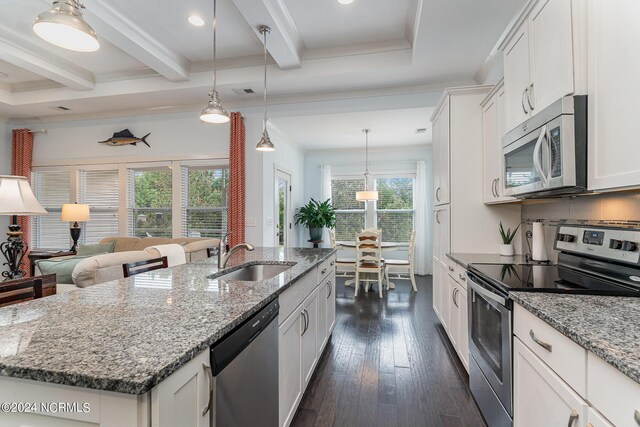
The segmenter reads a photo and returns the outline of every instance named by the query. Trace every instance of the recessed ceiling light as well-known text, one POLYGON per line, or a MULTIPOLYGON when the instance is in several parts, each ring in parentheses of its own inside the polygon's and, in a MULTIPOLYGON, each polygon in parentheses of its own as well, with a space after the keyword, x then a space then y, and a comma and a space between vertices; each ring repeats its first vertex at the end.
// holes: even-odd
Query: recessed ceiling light
POLYGON ((354 2, 354 0, 337 0, 338 2, 339 3, 343 5, 348 5, 354 2))
POLYGON ((194 26, 199 27, 201 27, 205 25, 205 21, 198 15, 191 15, 187 17, 188 22, 194 26))

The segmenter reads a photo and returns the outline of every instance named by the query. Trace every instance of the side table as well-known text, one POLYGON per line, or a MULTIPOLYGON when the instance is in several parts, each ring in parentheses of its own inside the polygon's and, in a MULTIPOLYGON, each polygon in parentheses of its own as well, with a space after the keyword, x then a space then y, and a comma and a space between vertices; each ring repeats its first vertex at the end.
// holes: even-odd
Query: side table
POLYGON ((28 256, 30 263, 30 271, 32 278, 35 274, 35 269, 36 265, 35 262, 39 260, 52 258, 64 256, 71 256, 76 255, 76 251, 64 250, 58 250, 60 251, 52 250, 41 250, 35 249, 30 252, 28 256))

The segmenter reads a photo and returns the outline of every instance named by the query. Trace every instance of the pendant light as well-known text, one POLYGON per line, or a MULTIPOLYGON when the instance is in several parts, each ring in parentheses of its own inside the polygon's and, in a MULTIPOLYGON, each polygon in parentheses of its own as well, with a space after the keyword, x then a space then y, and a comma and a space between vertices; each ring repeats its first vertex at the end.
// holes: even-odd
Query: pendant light
POLYGON ((83 52, 92 52, 98 50, 100 47, 96 34, 92 27, 84 20, 82 10, 85 6, 78 0, 55 0, 50 9, 40 14, 36 19, 32 28, 37 35, 46 41, 59 47, 74 51, 83 52))
POLYGON ((365 171, 364 175, 365 179, 365 186, 364 191, 360 191, 356 192, 356 201, 378 201, 378 191, 368 191, 368 182, 369 172, 368 167, 369 163, 368 156, 368 136, 372 129, 364 129, 361 131, 365 133, 366 146, 365 144, 365 154, 366 158, 365 163, 365 171))
POLYGON ((213 33, 213 83, 212 90, 209 94, 209 101, 207 106, 201 111, 200 119, 204 122, 218 124, 230 122, 230 118, 228 112, 223 107, 216 88, 217 67, 216 60, 216 41, 217 19, 217 0, 214 0, 213 33))
POLYGON ((264 107, 263 130, 261 138, 256 147, 256 151, 263 151, 267 152, 271 151, 275 151, 275 147, 271 141, 267 129, 267 106, 268 108, 267 99, 267 34, 270 33, 270 27, 263 25, 258 28, 258 31, 263 35, 264 53, 264 107))

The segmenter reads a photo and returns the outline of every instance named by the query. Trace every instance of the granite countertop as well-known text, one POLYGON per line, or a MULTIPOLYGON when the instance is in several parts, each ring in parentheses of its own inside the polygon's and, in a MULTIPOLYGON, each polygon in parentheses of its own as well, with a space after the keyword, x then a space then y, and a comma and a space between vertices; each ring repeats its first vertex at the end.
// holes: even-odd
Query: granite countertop
POLYGON ((571 295, 550 293, 510 292, 510 297, 515 301, 581 346, 603 359, 640 384, 640 314, 640 298, 611 296, 571 295))
POLYGON ((507 263, 526 264, 527 262, 525 255, 518 254, 511 257, 494 254, 466 253, 447 253, 446 256, 466 269, 469 264, 494 264, 507 263))
POLYGON ((261 262, 294 264, 292 268, 274 278, 258 282, 224 281, 207 277, 219 271, 213 259, 150 272, 62 294, 0 308, 0 376, 12 377, 131 394, 145 393, 275 298, 315 266, 335 252, 331 249, 302 249, 256 248, 253 252, 237 251, 229 260, 227 271, 232 271, 242 265, 261 262))

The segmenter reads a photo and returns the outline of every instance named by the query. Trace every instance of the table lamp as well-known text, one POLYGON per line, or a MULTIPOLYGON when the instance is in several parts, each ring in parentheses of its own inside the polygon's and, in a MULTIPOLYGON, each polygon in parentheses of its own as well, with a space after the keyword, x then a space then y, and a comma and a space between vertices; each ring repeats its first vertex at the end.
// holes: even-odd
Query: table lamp
POLYGON ((79 222, 85 222, 90 220, 90 216, 89 205, 85 204, 79 204, 76 203, 72 204, 63 204, 61 214, 61 220, 67 222, 74 222, 70 229, 71 237, 73 241, 73 246, 71 247, 71 251, 76 252, 78 243, 81 233, 81 227, 79 226, 79 222))
POLYGON ((13 279, 23 277, 26 271, 20 270, 20 265, 28 249, 28 244, 23 241, 21 228, 17 223, 17 215, 42 215, 48 213, 38 202, 33 193, 28 181, 25 177, 17 176, 0 176, 0 215, 11 215, 11 223, 7 233, 8 239, 0 245, 0 250, 7 261, 3 265, 8 266, 8 271, 3 271, 1 275, 7 279, 13 279))

